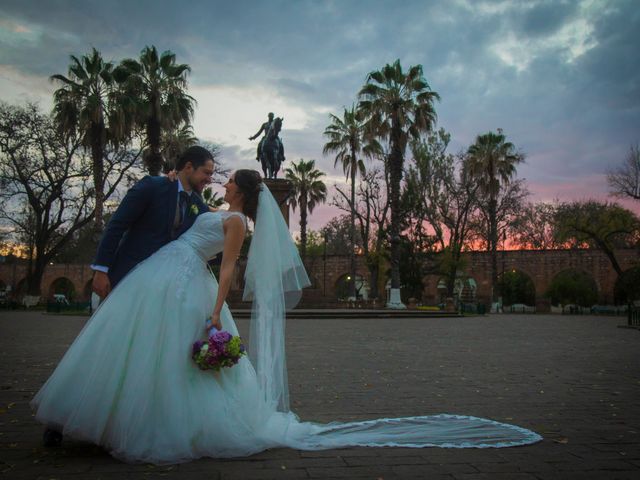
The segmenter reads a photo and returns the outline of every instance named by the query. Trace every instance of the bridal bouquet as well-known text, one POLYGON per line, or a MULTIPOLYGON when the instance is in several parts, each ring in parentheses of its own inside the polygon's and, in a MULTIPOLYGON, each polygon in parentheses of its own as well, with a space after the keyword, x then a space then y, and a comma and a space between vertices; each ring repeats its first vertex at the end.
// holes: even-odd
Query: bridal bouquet
POLYGON ((208 340, 201 340, 194 343, 192 349, 192 358, 201 370, 206 370, 211 369, 218 371, 224 367, 231 367, 237 363, 242 356, 246 354, 245 348, 240 337, 231 335, 228 331, 217 331, 209 336, 208 340))

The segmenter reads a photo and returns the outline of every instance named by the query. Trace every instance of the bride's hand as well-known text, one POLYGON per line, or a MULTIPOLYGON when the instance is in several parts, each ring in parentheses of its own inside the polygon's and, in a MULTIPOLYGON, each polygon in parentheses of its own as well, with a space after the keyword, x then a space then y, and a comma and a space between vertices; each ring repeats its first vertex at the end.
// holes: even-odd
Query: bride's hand
POLYGON ((211 316, 211 322, 207 327, 207 333, 213 327, 215 327, 218 331, 222 330, 222 327, 220 319, 220 313, 213 313, 211 316))

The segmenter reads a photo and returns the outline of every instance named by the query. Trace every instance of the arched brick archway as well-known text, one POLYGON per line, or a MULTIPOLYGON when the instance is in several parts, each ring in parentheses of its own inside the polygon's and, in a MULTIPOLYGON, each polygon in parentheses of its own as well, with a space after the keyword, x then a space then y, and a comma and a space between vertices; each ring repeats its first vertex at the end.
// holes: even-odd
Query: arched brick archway
MULTIPOLYGON (((337 298, 335 287, 339 278, 350 274, 350 261, 348 256, 336 255, 328 255, 325 259, 320 257, 315 264, 317 269, 312 273, 318 281, 318 288, 325 292, 325 296, 333 299, 337 298)), ((370 280, 370 275, 363 257, 356 257, 356 274, 368 281, 370 280)))
MULTIPOLYGON (((335 292, 336 298, 343 300, 347 299, 349 295, 349 289, 350 273, 346 273, 339 277, 333 287, 333 291, 335 292)), ((370 286, 365 276, 356 273, 356 294, 358 300, 368 300, 369 294, 370 286)))
MULTIPOLYGON (((573 268, 591 273, 596 283, 600 297, 598 303, 611 305, 614 301, 614 289, 617 277, 608 258, 599 250, 528 250, 498 252, 498 271, 516 268, 528 274, 534 282, 537 298, 543 297, 553 277, 560 272, 569 268, 573 268)), ((339 277, 349 272, 349 256, 327 255, 327 257, 317 257, 311 262, 309 271, 318 292, 317 298, 325 299, 330 303, 335 297, 334 286, 339 277)), ((463 252, 464 272, 475 280, 477 284, 476 296, 478 301, 489 304, 491 296, 491 267, 490 255, 486 252, 463 252)), ((64 264, 47 266, 41 286, 43 298, 48 292, 52 281, 59 277, 64 276, 72 281, 78 294, 82 294, 93 273, 87 264, 68 265, 64 264)), ((6 284, 11 285, 18 299, 18 283, 27 276, 27 263, 0 264, 0 277, 6 284)), ((439 279, 438 275, 427 275, 424 280, 423 302, 435 305, 438 301, 437 283, 439 279)), ((616 255, 622 268, 627 269, 636 264, 640 258, 637 249, 616 250, 616 255)), ((355 270, 369 282, 370 276, 364 258, 358 256, 355 270)), ((233 286, 234 291, 242 288, 242 268, 238 270, 239 283, 233 286)), ((380 295, 384 297, 384 272, 380 272, 380 295)))
POLYGON ((566 268, 556 273, 549 283, 548 289, 553 289, 549 292, 545 291, 545 295, 550 296, 551 304, 557 306, 563 303, 571 304, 582 303, 579 299, 575 298, 567 299, 563 300, 559 297, 567 296, 566 292, 577 291, 584 291, 585 293, 579 296, 583 298, 587 298, 581 306, 588 307, 598 302, 602 297, 596 278, 590 273, 579 268, 566 268), (562 287, 562 283, 574 285, 574 288, 562 287))
POLYGON ((74 284, 69 278, 65 277, 58 277, 52 281, 49 287, 47 294, 47 299, 52 299, 54 296, 54 294, 61 294, 65 295, 66 299, 70 301, 75 300, 77 296, 77 292, 76 288, 74 284))
POLYGON ((566 268, 559 271, 554 274, 552 280, 558 277, 558 275, 567 273, 568 272, 573 272, 578 274, 583 275, 591 279, 599 293, 602 287, 598 284, 598 280, 593 274, 586 270, 581 268, 573 268, 569 267, 571 268, 566 268))
POLYGON ((510 306, 516 304, 524 304, 530 306, 536 306, 536 300, 544 296, 544 292, 540 292, 536 291, 536 286, 531 274, 524 270, 519 268, 512 268, 498 274, 498 295, 502 300, 503 306, 510 306))
MULTIPOLYGON (((476 301, 477 281, 473 277, 462 272, 460 272, 455 281, 454 286, 454 292, 453 296, 459 301, 463 303, 473 303, 476 301)), ((444 277, 438 277, 432 276, 432 280, 437 278, 435 285, 437 291, 437 295, 431 297, 436 299, 435 301, 431 300, 431 302, 427 296, 422 300, 428 303, 438 304, 446 302, 447 295, 447 279, 444 277)), ((431 282, 427 281, 425 283, 425 290, 427 290, 428 286, 431 282)))

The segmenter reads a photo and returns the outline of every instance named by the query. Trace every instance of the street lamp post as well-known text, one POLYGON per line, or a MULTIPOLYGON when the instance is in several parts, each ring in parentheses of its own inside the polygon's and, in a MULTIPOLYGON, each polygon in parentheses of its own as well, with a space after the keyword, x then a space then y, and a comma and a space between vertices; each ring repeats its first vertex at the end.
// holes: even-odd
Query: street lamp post
POLYGON ((506 234, 506 230, 504 230, 502 237, 502 267, 500 297, 501 309, 504 303, 505 279, 505 256, 506 234))

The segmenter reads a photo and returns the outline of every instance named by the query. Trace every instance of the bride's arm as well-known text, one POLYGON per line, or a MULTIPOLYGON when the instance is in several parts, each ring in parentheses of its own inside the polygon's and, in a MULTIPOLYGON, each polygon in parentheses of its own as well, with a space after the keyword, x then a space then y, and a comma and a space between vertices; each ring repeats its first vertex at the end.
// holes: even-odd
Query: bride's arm
POLYGON ((224 237, 223 256, 221 265, 218 291, 213 313, 211 318, 213 326, 218 329, 222 328, 220 321, 220 313, 225 300, 229 291, 237 259, 244 240, 245 231, 245 227, 244 223, 240 217, 234 215, 230 217, 225 221, 224 226, 225 233, 224 237))

